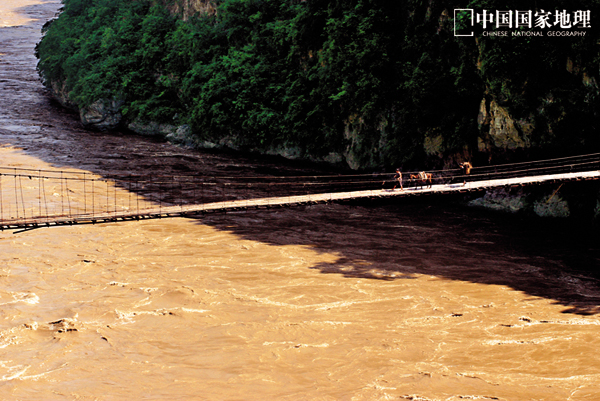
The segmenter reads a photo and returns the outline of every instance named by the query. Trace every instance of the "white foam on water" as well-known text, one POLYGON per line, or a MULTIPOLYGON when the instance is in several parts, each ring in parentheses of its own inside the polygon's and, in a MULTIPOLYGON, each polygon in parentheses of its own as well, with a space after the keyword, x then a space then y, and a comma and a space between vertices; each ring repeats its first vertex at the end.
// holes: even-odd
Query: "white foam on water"
POLYGON ((13 304, 20 303, 24 303, 32 305, 39 304, 40 299, 39 296, 34 293, 20 292, 15 292, 11 293, 13 300, 8 302, 0 303, 0 306, 13 304))
POLYGON ((0 378, 0 382, 4 382, 13 380, 19 378, 25 374, 30 367, 30 366, 17 365, 12 367, 6 366, 6 362, 0 362, 0 366, 3 368, 7 368, 8 372, 1 377, 0 378))

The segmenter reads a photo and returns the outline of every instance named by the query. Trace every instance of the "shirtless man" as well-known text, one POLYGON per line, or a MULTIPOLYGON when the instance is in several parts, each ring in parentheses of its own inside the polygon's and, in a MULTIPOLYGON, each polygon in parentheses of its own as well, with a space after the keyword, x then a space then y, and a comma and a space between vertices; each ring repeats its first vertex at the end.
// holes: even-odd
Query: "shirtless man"
POLYGON ((464 163, 460 163, 459 166, 462 170, 465 177, 464 181, 463 186, 466 185, 466 176, 470 174, 472 168, 473 168, 471 163, 469 162, 462 162, 464 163))
POLYGON ((400 189, 403 190, 403 185, 402 174, 400 170, 401 169, 396 169, 396 173, 393 178, 393 179, 398 181, 398 185, 397 183, 392 189, 392 192, 396 187, 396 186, 400 185, 400 189))

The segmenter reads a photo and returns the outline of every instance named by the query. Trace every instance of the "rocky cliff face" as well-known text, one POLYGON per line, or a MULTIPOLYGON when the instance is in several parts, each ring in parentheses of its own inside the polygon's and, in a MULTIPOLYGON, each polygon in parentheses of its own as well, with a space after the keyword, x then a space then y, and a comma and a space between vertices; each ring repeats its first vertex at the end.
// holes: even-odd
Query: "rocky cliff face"
POLYGON ((468 205, 513 214, 522 214, 546 218, 569 219, 587 225, 591 223, 596 225, 600 224, 600 184, 596 182, 590 183, 574 183, 547 185, 539 187, 503 188, 488 191, 482 196, 469 201, 468 205))
POLYGON ((211 0, 178 0, 176 1, 162 1, 162 3, 173 15, 177 16, 186 21, 192 16, 200 14, 212 14, 216 13, 217 9, 215 2, 211 0))
POLYGON ((478 138, 478 151, 489 153, 500 150, 510 150, 527 148, 531 146, 530 135, 534 125, 527 120, 515 120, 506 109, 498 105, 496 101, 485 96, 482 100, 478 116, 478 124, 480 131, 480 135, 478 138))
POLYGON ((116 129, 121 124, 122 118, 122 114, 120 110, 124 102, 117 100, 100 99, 86 107, 80 108, 80 119, 84 127, 103 131, 116 129))

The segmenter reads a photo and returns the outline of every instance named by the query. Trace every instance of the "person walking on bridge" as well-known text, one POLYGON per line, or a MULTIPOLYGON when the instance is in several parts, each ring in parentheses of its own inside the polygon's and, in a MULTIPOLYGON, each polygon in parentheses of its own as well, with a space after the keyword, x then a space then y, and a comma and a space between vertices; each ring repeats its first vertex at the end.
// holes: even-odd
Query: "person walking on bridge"
POLYGON ((466 176, 470 175, 471 169, 473 168, 471 163, 467 161, 466 162, 460 163, 459 166, 461 169, 464 177, 464 181, 463 186, 466 185, 466 176))
POLYGON ((392 192, 399 184, 400 186, 400 190, 403 190, 403 182, 401 170, 398 168, 396 169, 396 173, 393 178, 393 179, 398 181, 398 184, 394 185, 394 187, 392 188, 392 192))

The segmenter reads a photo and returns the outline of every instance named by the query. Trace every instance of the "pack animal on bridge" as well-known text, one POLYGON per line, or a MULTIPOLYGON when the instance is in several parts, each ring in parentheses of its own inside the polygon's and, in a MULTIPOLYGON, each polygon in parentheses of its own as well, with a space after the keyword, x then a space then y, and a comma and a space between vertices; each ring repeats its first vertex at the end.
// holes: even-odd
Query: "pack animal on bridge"
POLYGON ((431 173, 427 173, 422 171, 417 174, 410 174, 410 181, 415 183, 414 184, 415 189, 420 186, 421 190, 426 184, 428 189, 432 187, 433 174, 431 173))

